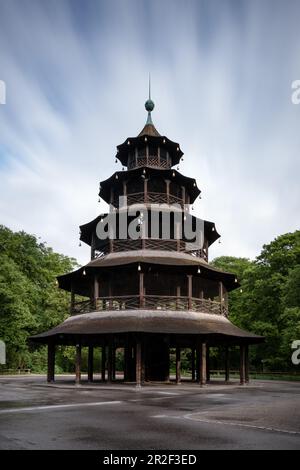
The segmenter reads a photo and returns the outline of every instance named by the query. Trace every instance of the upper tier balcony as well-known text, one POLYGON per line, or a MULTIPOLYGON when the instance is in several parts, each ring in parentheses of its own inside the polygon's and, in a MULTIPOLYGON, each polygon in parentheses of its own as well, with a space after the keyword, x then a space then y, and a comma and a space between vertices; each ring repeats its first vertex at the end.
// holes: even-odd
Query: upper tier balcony
MULTIPOLYGON (((126 199, 121 197, 121 201, 125 200, 124 205, 126 200, 126 205, 122 206, 125 207, 130 206, 134 204, 163 204, 174 205, 174 204, 178 205, 182 208, 184 207, 184 203, 183 199, 174 195, 160 192, 139 192, 126 195, 126 199)), ((113 206, 117 208, 121 208, 120 203, 119 197, 115 196, 112 202, 113 206)))
POLYGON ((147 238, 140 238, 136 240, 129 239, 125 240, 119 239, 113 239, 102 245, 101 249, 94 249, 92 255, 92 259, 99 258, 110 253, 127 252, 125 251, 148 250, 161 251, 185 253, 195 257, 203 259, 204 261, 208 261, 208 252, 207 243, 202 249, 194 249, 196 248, 189 249, 189 244, 181 240, 171 240, 147 238))
POLYGON ((221 302, 209 299, 198 298, 183 296, 146 295, 125 295, 121 296, 116 296, 100 297, 90 300, 75 302, 71 305, 71 315, 88 313, 98 311, 109 311, 132 310, 151 310, 174 311, 191 311, 217 315, 228 316, 228 311, 227 302, 221 302))

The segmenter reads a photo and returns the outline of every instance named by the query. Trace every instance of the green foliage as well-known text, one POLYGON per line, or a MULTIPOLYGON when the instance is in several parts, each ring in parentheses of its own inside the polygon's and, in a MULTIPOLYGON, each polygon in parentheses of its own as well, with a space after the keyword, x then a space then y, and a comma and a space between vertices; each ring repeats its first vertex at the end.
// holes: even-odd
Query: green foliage
POLYGON ((244 258, 224 257, 216 258, 212 264, 218 268, 236 273, 242 288, 242 293, 239 288, 229 293, 230 318, 236 325, 266 337, 265 344, 259 345, 251 349, 251 364, 257 368, 284 370, 296 368, 291 364, 291 345, 293 340, 300 339, 300 230, 293 233, 289 233, 279 236, 269 244, 263 246, 262 252, 253 262, 244 258))
POLYGON ((57 288, 56 283, 56 276, 74 269, 76 265, 75 260, 54 252, 43 243, 39 243, 35 237, 24 232, 13 232, 4 226, 0 226, 0 338, 5 341, 7 349, 7 361, 6 368, 29 368, 37 372, 45 370, 46 362, 46 347, 40 347, 32 351, 28 342, 29 336, 50 328, 62 321, 68 316, 68 307, 69 299, 67 293, 57 288))

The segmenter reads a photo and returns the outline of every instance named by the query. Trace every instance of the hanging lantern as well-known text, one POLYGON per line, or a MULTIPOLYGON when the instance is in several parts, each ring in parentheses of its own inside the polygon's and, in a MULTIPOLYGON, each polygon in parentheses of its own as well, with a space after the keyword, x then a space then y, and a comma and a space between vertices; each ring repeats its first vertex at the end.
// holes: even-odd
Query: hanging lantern
POLYGON ((236 277, 234 281, 236 284, 238 281, 236 277))
POLYGON ((115 163, 118 163, 117 157, 115 160, 115 163))
POLYGON ((142 265, 138 264, 138 271, 141 271, 141 266, 142 265))
POLYGON ((144 141, 147 142, 147 137, 146 138, 145 136, 144 141))
POLYGON ((146 174, 146 170, 144 168, 143 170, 143 174, 146 174))
POLYGON ((86 276, 86 272, 84 268, 82 275, 83 273, 83 276, 86 276))
POLYGON ((179 166, 177 166, 177 170, 179 171, 179 166))
POLYGON ((218 243, 221 244, 221 238, 219 238, 218 243))
POLYGON ((172 175, 172 177, 175 177, 175 172, 173 170, 172 175))
POLYGON ((178 146, 176 150, 179 151, 180 149, 178 146))
POLYGON ((124 171, 124 167, 122 167, 122 171, 124 171))
POLYGON ((163 138, 163 144, 167 143, 166 142, 165 138, 164 140, 163 138))
POLYGON ((201 272, 201 271, 200 267, 198 267, 197 272, 199 275, 201 272))
POLYGON ((194 206, 192 206, 192 211, 194 211, 194 206))
POLYGON ((193 186, 196 187, 196 182, 194 180, 193 186))
POLYGON ((215 231, 215 227, 213 225, 212 230, 213 231, 215 231))
POLYGON ((115 179, 118 179, 118 174, 116 174, 115 179))
POLYGON ((243 289, 241 287, 240 292, 241 293, 243 293, 243 289))
POLYGON ((79 247, 81 247, 81 242, 79 242, 79 247))
POLYGON ((127 144, 128 145, 130 145, 130 141, 128 139, 127 144))
POLYGON ((98 203, 102 202, 101 201, 100 196, 98 199, 98 203))

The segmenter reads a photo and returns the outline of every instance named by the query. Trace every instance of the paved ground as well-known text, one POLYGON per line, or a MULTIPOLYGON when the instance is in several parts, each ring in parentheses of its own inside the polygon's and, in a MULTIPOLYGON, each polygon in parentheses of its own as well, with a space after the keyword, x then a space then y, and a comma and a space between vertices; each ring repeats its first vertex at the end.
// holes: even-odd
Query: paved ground
POLYGON ((0 377, 0 449, 145 449, 149 450, 168 449, 300 449, 300 383, 256 381, 247 386, 213 384, 201 389, 196 384, 166 385, 147 386, 139 390, 131 386, 121 385, 106 386, 98 385, 76 387, 65 379, 59 378, 56 386, 46 386, 44 377, 0 377))

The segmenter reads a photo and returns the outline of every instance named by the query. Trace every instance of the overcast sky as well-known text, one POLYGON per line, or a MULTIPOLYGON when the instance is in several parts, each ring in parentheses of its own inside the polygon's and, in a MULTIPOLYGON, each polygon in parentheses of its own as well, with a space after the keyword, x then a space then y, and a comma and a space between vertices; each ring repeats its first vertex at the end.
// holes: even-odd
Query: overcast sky
POLYGON ((97 202, 98 184, 122 166, 114 163, 116 145, 139 133, 145 123, 148 73, 152 75, 152 95, 155 105, 153 120, 159 132, 180 143, 185 155, 179 171, 197 179, 203 197, 195 205, 195 214, 215 222, 223 241, 211 249, 211 258, 222 255, 255 257, 263 245, 282 233, 299 229, 300 169, 300 106, 291 103, 292 82, 300 78, 300 1, 253 0, 249 1, 129 0, 96 1, 92 0, 0 0, 0 80, 6 81, 6 104, 0 106, 0 222, 14 230, 23 230, 36 235, 57 251, 76 257, 82 263, 89 261, 89 247, 78 247, 78 226, 89 221, 106 209, 106 204, 97 202))

